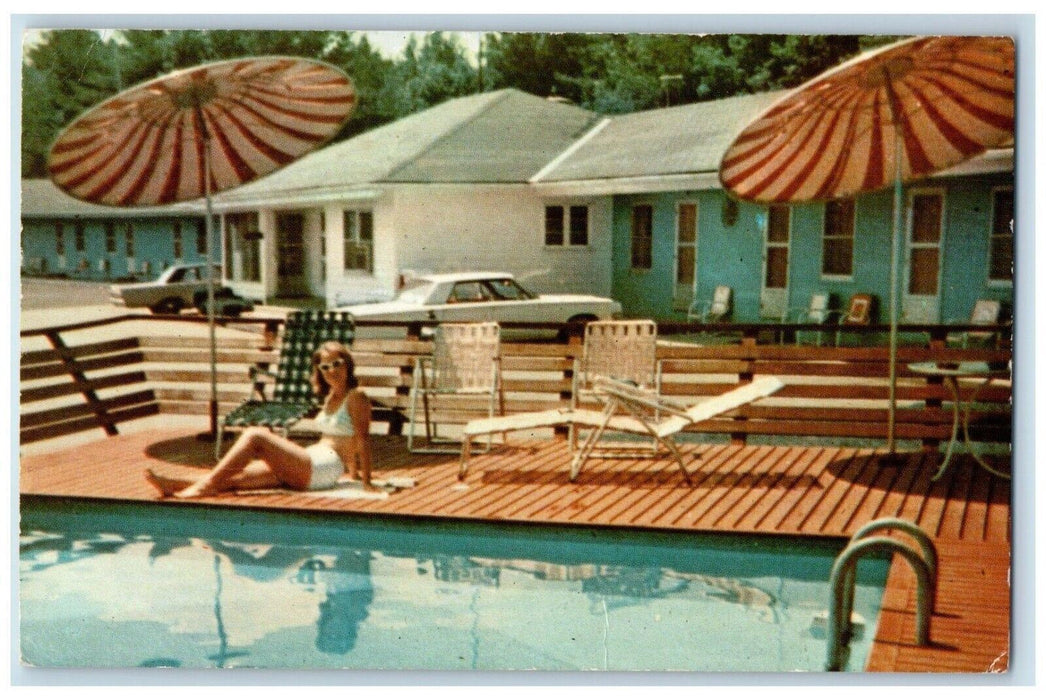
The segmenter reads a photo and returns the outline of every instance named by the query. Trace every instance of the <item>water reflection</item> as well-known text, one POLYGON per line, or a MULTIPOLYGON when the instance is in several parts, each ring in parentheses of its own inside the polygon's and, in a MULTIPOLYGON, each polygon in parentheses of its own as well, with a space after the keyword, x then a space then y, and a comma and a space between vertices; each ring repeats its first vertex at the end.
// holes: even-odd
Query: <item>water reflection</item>
POLYGON ((248 652, 244 650, 230 648, 222 614, 221 596, 223 587, 223 583, 221 571, 221 558, 215 553, 213 561, 213 568, 215 579, 214 613, 216 621, 216 629, 219 647, 217 653, 207 656, 208 659, 216 662, 218 668, 225 668, 226 663, 229 659, 247 656, 248 652))
POLYGON ((55 566, 63 565, 100 555, 116 553, 134 541, 120 535, 101 533, 88 538, 38 532, 30 532, 20 537, 20 559, 27 564, 30 571, 43 571, 55 566))
POLYGON ((427 571, 421 564, 432 562, 436 580, 451 582, 466 582, 495 587, 499 586, 502 570, 526 573, 538 581, 581 582, 580 591, 588 595, 592 614, 604 612, 603 603, 610 609, 619 608, 669 596, 704 596, 740 606, 754 612, 759 619, 768 623, 776 623, 781 619, 777 596, 743 579, 680 571, 671 568, 606 565, 587 563, 567 564, 519 559, 506 560, 477 557, 436 555, 428 558, 419 558, 419 575, 427 571))
POLYGON ((374 588, 371 578, 370 565, 372 556, 370 552, 351 552, 335 558, 332 566, 327 566, 325 562, 313 559, 308 562, 309 566, 299 570, 299 575, 309 582, 324 587, 326 598, 320 603, 317 627, 316 647, 319 651, 330 654, 345 654, 355 648, 361 623, 368 618, 368 609, 374 598, 374 588))
MULTIPOLYGON (((91 655, 85 665, 309 667, 443 669, 784 670, 819 667, 824 654, 810 630, 811 606, 824 607, 825 582, 810 574, 813 558, 779 565, 765 561, 765 553, 727 555, 681 547, 679 556, 632 565, 619 551, 573 560, 526 559, 527 550, 515 546, 508 557, 470 554, 467 542, 456 542, 446 551, 424 551, 390 540, 388 547, 361 540, 352 546, 320 545, 281 545, 210 538, 82 533, 75 535, 32 532, 22 536, 23 647, 29 637, 35 661, 60 665, 73 656, 64 651, 50 658, 51 647, 85 647, 91 655), (140 582, 134 587, 112 585, 129 577, 140 582), (123 635, 130 641, 115 645, 106 641, 123 635)), ((878 608, 865 605, 861 610, 872 620, 878 608)))

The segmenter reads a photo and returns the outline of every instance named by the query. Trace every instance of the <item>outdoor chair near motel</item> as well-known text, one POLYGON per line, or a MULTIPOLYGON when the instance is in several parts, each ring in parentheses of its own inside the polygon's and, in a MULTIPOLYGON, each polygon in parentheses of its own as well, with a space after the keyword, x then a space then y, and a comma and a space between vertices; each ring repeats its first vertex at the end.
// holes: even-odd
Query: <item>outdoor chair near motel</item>
POLYGON ((673 438, 690 425, 704 421, 768 396, 785 386, 777 377, 767 376, 690 406, 659 396, 656 392, 636 386, 628 382, 607 378, 600 378, 594 382, 603 400, 603 410, 567 408, 474 420, 466 424, 461 452, 458 479, 463 481, 467 474, 471 441, 478 436, 567 425, 590 428, 592 432, 571 460, 570 480, 575 481, 587 460, 594 456, 593 450, 603 433, 608 430, 649 436, 673 456, 689 485, 691 481, 683 454, 673 438))
POLYGON ((835 343, 837 347, 841 345, 844 333, 847 327, 867 326, 871 324, 875 313, 875 296, 865 293, 859 293, 851 296, 849 303, 845 310, 840 314, 836 328, 836 339, 835 343))
POLYGON ((252 395, 219 421, 215 452, 216 458, 220 453, 225 428, 266 427, 286 436, 294 424, 318 410, 319 404, 310 382, 312 354, 319 345, 326 341, 337 341, 350 347, 354 338, 354 323, 350 314, 343 312, 330 312, 308 310, 289 313, 285 324, 275 373, 262 366, 254 365, 248 370, 252 386, 252 395), (266 377, 273 381, 271 398, 266 397, 265 390, 268 383, 266 377))
MULTIPOLYGON (((949 324, 967 323, 971 325, 979 325, 988 326, 1000 323, 1002 310, 1002 305, 1000 301, 987 299, 978 299, 974 305, 969 319, 957 319, 948 321, 949 324)), ((998 331, 985 331, 970 330, 947 335, 947 344, 967 348, 971 346, 998 346, 1000 338, 998 331)))
MULTIPOLYGON (((809 304, 805 307, 794 307, 786 310, 781 323, 812 324, 826 325, 833 317, 838 317, 842 311, 830 309, 830 294, 819 292, 811 295, 809 304)), ((811 336, 817 346, 823 345, 824 337, 824 330, 815 331, 797 330, 795 334, 795 344, 805 344, 811 336)))
POLYGON ((715 288, 711 299, 705 300, 695 299, 688 311, 687 320, 702 323, 714 323, 727 320, 732 312, 732 287, 720 285, 715 288))
MULTIPOLYGON (((626 381, 660 395, 661 371, 656 355, 658 329, 653 320, 624 320, 620 321, 594 321, 586 324, 581 357, 574 360, 571 408, 577 409, 583 401, 591 403, 599 398, 594 383, 603 377, 626 381)), ((629 456, 649 454, 656 446, 655 442, 646 447, 633 443, 626 446, 606 446, 601 456, 629 456)), ((569 442, 572 451, 576 450, 578 439, 578 427, 570 423, 569 442)))
MULTIPOLYGON (((439 436, 440 416, 445 413, 476 410, 477 399, 481 401, 488 417, 504 414, 504 393, 501 379, 500 326, 494 322, 478 323, 447 323, 438 325, 434 333, 432 357, 418 358, 415 365, 410 401, 410 429, 408 433, 408 451, 418 453, 457 454, 460 448, 459 442, 439 436), (425 434, 425 445, 416 445, 415 434, 418 424, 418 403, 420 402, 425 434)), ((491 448, 489 439, 486 449, 491 448)))

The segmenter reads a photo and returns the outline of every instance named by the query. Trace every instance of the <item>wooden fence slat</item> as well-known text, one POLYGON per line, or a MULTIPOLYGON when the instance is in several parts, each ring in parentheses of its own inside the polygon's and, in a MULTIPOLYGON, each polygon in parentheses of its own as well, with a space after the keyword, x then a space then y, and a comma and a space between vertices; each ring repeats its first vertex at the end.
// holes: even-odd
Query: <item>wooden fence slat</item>
POLYGON ((77 381, 67 382, 26 389, 22 389, 20 399, 22 404, 54 398, 72 394, 82 393, 87 390, 97 390, 121 386, 127 384, 143 383, 147 381, 146 374, 140 370, 118 374, 107 375, 83 381, 77 381))
MULTIPOLYGON (((34 427, 51 423, 56 423, 93 414, 92 409, 89 405, 82 403, 62 407, 20 414, 20 428, 34 427)), ((108 398, 100 402, 107 411, 131 405, 150 402, 157 400, 153 391, 147 389, 108 398)))
MULTIPOLYGON (((103 427, 94 416, 80 419, 47 425, 20 431, 20 441, 27 444, 41 440, 54 438, 91 429, 99 429, 103 427)), ((158 414, 161 410, 156 402, 150 402, 127 409, 110 412, 107 416, 114 424, 158 414)))
POLYGON ((126 350, 139 348, 138 337, 129 337, 74 346, 68 346, 58 349, 54 348, 42 350, 27 351, 21 354, 20 363, 22 367, 38 364, 48 364, 61 361, 65 359, 75 359, 87 356, 105 354, 126 350))
MULTIPOLYGON (((101 370, 141 363, 144 359, 143 353, 137 349, 130 352, 114 355, 108 355, 86 359, 80 359, 76 361, 76 368, 81 372, 101 370)), ((20 381, 30 381, 69 374, 68 366, 61 364, 47 364, 21 369, 20 376, 20 381)))

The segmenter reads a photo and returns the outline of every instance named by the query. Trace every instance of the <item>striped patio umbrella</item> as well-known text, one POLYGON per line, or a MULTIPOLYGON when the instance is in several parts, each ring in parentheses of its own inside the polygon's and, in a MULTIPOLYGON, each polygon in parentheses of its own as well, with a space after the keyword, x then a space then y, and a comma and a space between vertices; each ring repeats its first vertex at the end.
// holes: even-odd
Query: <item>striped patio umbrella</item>
MULTIPOLYGON (((208 269, 213 269, 211 195, 267 175, 324 144, 339 131, 357 102, 353 83, 343 72, 327 64, 303 58, 282 56, 234 59, 181 70, 131 88, 93 107, 64 129, 49 150, 48 173, 55 184, 73 197, 95 203, 120 207, 159 205, 205 198, 208 269)), ((216 359, 214 324, 214 279, 208 281, 209 326, 211 346, 211 436, 216 434, 217 416, 216 359)))
POLYGON ((898 264, 901 230, 903 184, 924 178, 996 147, 1011 145, 1014 137, 1015 49, 1011 37, 914 37, 858 57, 822 74, 783 97, 742 130, 723 155, 719 175, 723 186, 739 198, 768 204, 811 202, 845 198, 894 186, 890 289, 890 349, 888 449, 894 451, 898 298, 898 264))

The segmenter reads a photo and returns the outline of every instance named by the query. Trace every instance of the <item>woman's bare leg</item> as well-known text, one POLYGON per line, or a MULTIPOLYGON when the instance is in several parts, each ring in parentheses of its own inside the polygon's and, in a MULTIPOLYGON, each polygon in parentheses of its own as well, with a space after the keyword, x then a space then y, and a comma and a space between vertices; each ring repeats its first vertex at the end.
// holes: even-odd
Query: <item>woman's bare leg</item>
MULTIPOLYGON (((251 463, 239 474, 231 478, 228 483, 228 490, 232 491, 273 488, 277 488, 283 484, 264 463, 251 463)), ((157 473, 151 469, 145 469, 144 478, 164 497, 170 497, 194 485, 198 480, 193 480, 162 475, 157 473)))
POLYGON ((266 430, 258 428, 250 428, 245 431, 228 452, 208 474, 187 487, 174 493, 178 498, 190 498, 210 495, 238 488, 247 488, 242 482, 247 481, 254 488, 286 485, 302 491, 308 487, 312 470, 311 461, 305 448, 266 430), (259 475, 253 472, 241 479, 237 479, 255 459, 264 462, 274 478, 257 487, 259 475))

